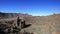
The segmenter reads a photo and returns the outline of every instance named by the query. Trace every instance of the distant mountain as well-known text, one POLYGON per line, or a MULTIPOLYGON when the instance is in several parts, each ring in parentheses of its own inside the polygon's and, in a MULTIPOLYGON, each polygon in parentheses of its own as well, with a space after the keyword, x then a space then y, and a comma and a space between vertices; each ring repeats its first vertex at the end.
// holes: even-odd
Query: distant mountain
POLYGON ((27 17, 28 16, 29 17, 33 15, 24 14, 18 13, 4 13, 0 12, 0 19, 5 18, 12 18, 20 16, 21 17, 27 17))

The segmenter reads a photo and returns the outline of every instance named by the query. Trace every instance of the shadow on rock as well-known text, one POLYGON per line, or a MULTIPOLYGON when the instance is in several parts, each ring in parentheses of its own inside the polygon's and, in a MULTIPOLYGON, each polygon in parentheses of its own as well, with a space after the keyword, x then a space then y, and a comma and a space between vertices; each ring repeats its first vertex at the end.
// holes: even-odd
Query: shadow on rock
POLYGON ((31 24, 27 24, 23 27, 26 28, 31 26, 31 24))

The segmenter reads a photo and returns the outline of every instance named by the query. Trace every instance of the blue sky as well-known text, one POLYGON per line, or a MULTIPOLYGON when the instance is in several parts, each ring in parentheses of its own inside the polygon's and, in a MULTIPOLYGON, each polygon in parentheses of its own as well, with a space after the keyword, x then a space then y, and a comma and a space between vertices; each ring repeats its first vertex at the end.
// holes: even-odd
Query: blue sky
POLYGON ((60 13, 60 0, 0 0, 0 12, 11 13, 24 13, 25 15, 25 13, 35 16, 44 16, 49 15, 55 13, 57 14, 60 13))

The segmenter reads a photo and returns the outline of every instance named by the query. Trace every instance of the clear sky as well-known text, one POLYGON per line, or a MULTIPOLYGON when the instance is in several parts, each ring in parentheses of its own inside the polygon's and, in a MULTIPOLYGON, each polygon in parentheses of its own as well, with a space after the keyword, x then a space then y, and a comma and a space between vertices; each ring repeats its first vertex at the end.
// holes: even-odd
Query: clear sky
POLYGON ((25 13, 35 16, 44 16, 49 15, 54 13, 58 13, 56 14, 60 13, 60 0, 0 0, 0 12, 11 13, 25 13))

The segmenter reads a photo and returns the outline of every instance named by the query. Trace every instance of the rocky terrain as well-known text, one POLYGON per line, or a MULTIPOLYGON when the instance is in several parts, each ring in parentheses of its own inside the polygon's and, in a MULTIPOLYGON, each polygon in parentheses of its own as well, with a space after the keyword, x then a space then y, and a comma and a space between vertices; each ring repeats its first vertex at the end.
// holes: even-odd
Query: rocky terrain
POLYGON ((17 16, 18 16, 22 18, 27 22, 25 23, 32 24, 30 27, 24 29, 27 30, 30 32, 33 32, 39 34, 60 34, 60 14, 55 14, 47 16, 32 16, 32 15, 17 13, 19 14, 15 13, 0 13, 0 22, 4 22, 3 23, 6 21, 11 21, 9 22, 10 24, 12 20, 13 22, 14 20, 13 24, 14 22, 16 26, 16 22, 17 16))

